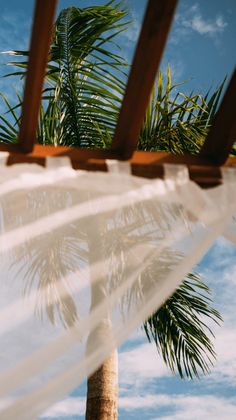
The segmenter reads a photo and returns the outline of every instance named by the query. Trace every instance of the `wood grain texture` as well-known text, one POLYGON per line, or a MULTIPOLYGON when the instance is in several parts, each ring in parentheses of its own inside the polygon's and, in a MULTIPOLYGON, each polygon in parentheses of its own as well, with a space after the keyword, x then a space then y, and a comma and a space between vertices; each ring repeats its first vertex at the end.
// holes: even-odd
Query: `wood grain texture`
POLYGON ((210 130, 200 154, 201 156, 205 156, 211 159, 215 164, 222 165, 226 161, 234 143, 236 140, 236 69, 235 69, 232 76, 218 111, 217 111, 214 122, 210 130))
POLYGON ((27 153, 32 151, 36 138, 37 125, 44 79, 49 51, 54 17, 57 3, 57 0, 36 0, 33 25, 31 38, 29 59, 24 92, 21 123, 19 135, 19 144, 22 150, 27 153))
POLYGON ((140 130, 142 125, 145 113, 160 62, 176 6, 178 0, 167 0, 163 1, 153 0, 149 0, 141 32, 137 46, 124 97, 112 145, 112 149, 117 151, 125 158, 129 158, 132 154, 136 147, 140 130))
MULTIPOLYGON (((164 174, 164 164, 169 163, 187 165, 189 170, 190 178, 206 189, 207 188, 221 183, 221 168, 217 165, 212 163, 212 161, 204 156, 180 155, 179 156, 164 152, 146 152, 136 151, 128 161, 130 162, 133 175, 149 178, 163 178, 164 174)), ((106 159, 120 159, 119 155, 109 150, 93 149, 78 149, 67 147, 59 147, 36 145, 31 153, 26 154, 21 151, 18 145, 8 145, 0 142, 0 151, 4 151, 9 153, 7 160, 8 165, 24 163, 36 163, 45 166, 47 157, 51 156, 58 157, 66 156, 70 158, 73 169, 81 169, 91 171, 107 171, 106 159)), ((224 166, 229 167, 236 167, 236 158, 233 157, 228 159, 224 166)))

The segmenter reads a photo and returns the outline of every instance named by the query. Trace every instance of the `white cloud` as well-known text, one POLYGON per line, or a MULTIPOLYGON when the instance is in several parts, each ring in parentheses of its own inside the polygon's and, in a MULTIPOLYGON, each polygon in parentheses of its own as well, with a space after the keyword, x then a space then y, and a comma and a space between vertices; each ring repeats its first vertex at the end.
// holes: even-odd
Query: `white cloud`
MULTIPOLYGON (((200 271, 205 282, 210 286, 212 293, 213 306, 217 306, 217 308, 220 312, 224 320, 224 324, 221 331, 236 326, 235 314, 236 296, 236 266, 235 262, 236 252, 236 247, 232 243, 227 241, 223 238, 219 238, 210 250, 200 266, 196 268, 196 271, 200 271)), ((217 332, 216 337, 219 336, 217 332)))
POLYGON ((146 394, 142 395, 133 395, 125 397, 120 397, 119 402, 119 407, 128 411, 139 409, 157 408, 158 407, 169 406, 172 399, 173 398, 168 395, 162 394, 161 395, 151 394, 146 394))
POLYGON ((66 416, 70 417, 71 416, 84 416, 85 410, 86 401, 85 398, 81 397, 75 397, 71 398, 68 398, 56 404, 52 407, 39 418, 55 418, 55 419, 66 416))
POLYGON ((233 286, 234 288, 236 285, 236 264, 232 265, 232 263, 226 271, 224 275, 223 281, 224 280, 226 288, 228 286, 229 288, 233 286))
POLYGON ((231 242, 227 240, 223 237, 219 237, 214 243, 210 250, 209 251, 211 260, 214 260, 214 269, 218 270, 227 267, 231 266, 232 262, 232 260, 235 256, 236 254, 235 247, 231 242))
MULTIPOLYGON (((184 394, 176 395, 143 393, 145 394, 139 395, 139 394, 119 397, 119 408, 126 411, 147 410, 154 409, 152 410, 165 409, 172 410, 171 415, 159 415, 159 417, 152 418, 152 420, 156 420, 162 418, 166 420, 188 420, 192 419, 201 420, 223 420, 235 420, 236 409, 235 400, 228 398, 221 398, 209 395, 199 396, 196 395, 190 396, 184 394)), ((56 404, 40 418, 55 419, 66 416, 69 418, 73 416, 79 417, 84 416, 85 410, 85 398, 81 397, 70 397, 56 404)))
POLYGON ((131 350, 123 352, 119 354, 119 372, 120 382, 121 386, 128 385, 139 386, 143 386, 145 382, 153 380, 162 377, 169 376, 170 374, 164 363, 160 357, 154 345, 147 342, 147 343, 138 346, 131 350))
POLYGON ((172 407, 173 411, 170 415, 166 415, 153 418, 151 420, 156 420, 162 418, 166 420, 192 420, 190 419, 199 420, 235 420, 236 413, 236 409, 235 400, 231 399, 217 397, 209 395, 199 396, 175 395, 169 398, 169 407, 172 407))
POLYGON ((175 18, 175 26, 171 41, 173 44, 177 44, 181 39, 187 39, 190 33, 196 33, 203 36, 207 36, 215 40, 221 33, 223 33, 228 24, 225 19, 222 15, 217 15, 213 17, 206 19, 203 15, 197 3, 192 6, 187 8, 186 5, 182 12, 177 14, 175 18))
POLYGON ((185 394, 177 395, 159 394, 161 395, 148 394, 136 395, 120 398, 120 408, 129 411, 154 409, 155 410, 166 409, 171 410, 171 415, 161 414, 157 417, 153 417, 152 420, 158 420, 162 418, 166 420, 192 420, 190 419, 199 420, 234 420, 236 413, 236 404, 234 400, 229 398, 221 398, 209 395, 198 395, 190 396, 185 394))
POLYGON ((207 34, 212 36, 223 31, 227 24, 223 19, 222 15, 217 17, 213 20, 205 20, 200 13, 197 13, 192 19, 188 20, 183 20, 182 22, 183 26, 191 28, 193 31, 197 32, 201 35, 203 35, 207 34))
POLYGON ((216 334, 215 348, 217 355, 217 360, 215 366, 212 370, 211 374, 205 379, 210 382, 215 384, 218 383, 227 383, 232 386, 236 384, 236 374, 235 376, 236 368, 236 354, 235 350, 236 336, 236 327, 230 328, 224 328, 224 326, 218 330, 216 334))

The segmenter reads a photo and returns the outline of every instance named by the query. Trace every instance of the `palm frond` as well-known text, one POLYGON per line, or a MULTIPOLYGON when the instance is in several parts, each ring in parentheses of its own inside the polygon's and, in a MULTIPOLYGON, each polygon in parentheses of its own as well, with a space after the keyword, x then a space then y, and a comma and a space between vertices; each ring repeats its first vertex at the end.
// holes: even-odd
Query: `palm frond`
POLYGON ((164 86, 162 73, 159 71, 156 85, 153 90, 152 97, 145 115, 144 123, 140 134, 138 146, 138 150, 166 151, 178 154, 188 153, 195 154, 199 152, 204 142, 217 110, 226 78, 222 83, 209 97, 210 91, 204 96, 192 93, 189 96, 178 91, 174 96, 174 92, 179 85, 172 84, 170 67, 168 65, 166 86, 164 86))
POLYGON ((208 374, 216 357, 213 344, 209 336, 214 336, 212 330, 206 323, 206 319, 210 320, 218 324, 223 320, 218 311, 211 306, 210 291, 207 285, 202 282, 198 274, 189 274, 182 284, 157 312, 154 313, 144 324, 144 328, 149 342, 154 341, 158 351, 162 356, 166 364, 171 370, 174 373, 178 372, 181 378, 187 377, 192 379, 194 376, 199 377, 200 374, 208 374))
MULTIPOLYGON (((110 2, 105 5, 85 8, 78 8, 72 7, 62 10, 56 21, 47 72, 43 106, 47 110, 42 110, 39 123, 38 138, 38 143, 90 147, 106 147, 114 131, 127 77, 125 70, 127 66, 125 60, 114 52, 113 39, 127 27, 128 22, 124 19, 128 13, 122 8, 120 3, 110 2), (63 133, 58 125, 63 118, 63 133)), ((24 57, 23 62, 15 61, 8 63, 22 69, 10 74, 24 77, 27 66, 25 59, 28 55, 28 51, 13 51, 9 54, 19 57, 24 57)))
MULTIPOLYGON (((19 129, 20 121, 20 116, 17 115, 15 108, 11 105, 6 96, 1 93, 0 92, 0 97, 2 100, 6 108, 5 114, 0 115, 0 141, 4 141, 6 143, 16 143, 19 129)), ((19 95, 17 95, 18 102, 22 100, 21 99, 19 95)))

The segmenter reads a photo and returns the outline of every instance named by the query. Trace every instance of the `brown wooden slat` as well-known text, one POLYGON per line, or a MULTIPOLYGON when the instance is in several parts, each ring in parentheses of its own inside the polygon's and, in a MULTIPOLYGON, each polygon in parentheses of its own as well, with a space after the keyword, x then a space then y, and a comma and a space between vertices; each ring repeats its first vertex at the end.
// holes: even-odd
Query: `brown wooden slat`
POLYGON ((216 115, 215 120, 211 129, 210 130, 200 154, 209 158, 216 164, 221 165, 225 162, 231 150, 233 145, 236 140, 236 69, 235 69, 232 76, 218 111, 216 115))
POLYGON ((149 0, 141 32, 137 46, 126 90, 117 125, 111 149, 119 151, 125 160, 130 157, 136 148, 139 134, 141 128, 158 67, 160 63, 161 58, 165 45, 167 37, 174 14, 177 0, 149 0))
POLYGON ((81 149, 63 146, 58 147, 50 146, 44 146, 35 144, 33 151, 30 153, 26 154, 20 149, 18 145, 15 145, 0 143, 0 151, 4 151, 9 153, 8 162, 9 165, 21 163, 36 163, 45 167, 46 157, 61 157, 65 156, 70 158, 72 165, 74 169, 95 170, 99 170, 106 171, 106 159, 119 159, 119 156, 113 152, 108 150, 96 149, 81 149))
POLYGON ((19 142, 20 146, 24 152, 31 152, 35 142, 39 111, 44 78, 50 45, 53 22, 57 3, 57 0, 36 0, 33 26, 32 31, 27 75, 25 85, 24 96, 22 108, 22 117, 19 135, 19 142))
MULTIPOLYGON (((63 146, 58 146, 56 147, 47 145, 47 146, 35 144, 33 151, 30 153, 24 154, 18 144, 7 144, 0 141, 0 151, 8 152, 11 156, 16 158, 20 162, 31 161, 34 159, 38 160, 47 158, 49 156, 61 157, 66 156, 70 158, 74 162, 85 162, 91 160, 120 159, 120 155, 116 152, 108 149, 86 149, 63 146)), ((170 163, 192 165, 205 165, 212 164, 210 160, 204 157, 199 157, 199 155, 176 155, 166 152, 153 152, 135 151, 130 161, 134 162, 141 165, 170 163)))
MULTIPOLYGON (((207 188, 219 184, 221 180, 220 168, 216 165, 214 165, 205 157, 186 155, 177 156, 164 152, 142 152, 136 151, 129 161, 132 166, 132 172, 134 175, 149 178, 163 177, 163 164, 168 163, 179 164, 183 164, 188 166, 190 177, 201 186, 207 188)), ((46 157, 51 156, 59 157, 68 156, 71 160, 73 168, 76 169, 107 171, 106 159, 119 159, 119 155, 109 150, 93 149, 78 149, 66 147, 59 147, 35 145, 33 152, 28 154, 23 153, 17 145, 9 145, 0 143, 0 151, 5 151, 9 152, 8 164, 25 163, 36 163, 45 166, 46 157)), ((229 158, 224 166, 232 166, 236 168, 236 158, 229 158)))

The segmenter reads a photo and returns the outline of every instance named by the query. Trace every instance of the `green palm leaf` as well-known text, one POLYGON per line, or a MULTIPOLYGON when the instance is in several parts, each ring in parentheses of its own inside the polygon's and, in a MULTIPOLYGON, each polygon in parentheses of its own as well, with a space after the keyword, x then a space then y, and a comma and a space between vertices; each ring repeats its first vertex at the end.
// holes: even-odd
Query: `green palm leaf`
POLYGON ((145 116, 144 123, 139 137, 138 150, 166 151, 178 154, 188 153, 195 154, 199 152, 204 142, 218 107, 219 102, 225 81, 209 96, 210 92, 204 97, 198 94, 193 94, 187 95, 178 91, 173 97, 176 88, 180 86, 172 84, 170 67, 168 66, 166 87, 164 86, 162 73, 159 70, 157 83, 154 87, 151 100, 145 116))
POLYGON ((211 307, 210 291, 207 285, 201 281, 199 275, 195 274, 189 274, 182 284, 160 309, 151 316, 144 324, 144 329, 149 341, 154 341, 158 351, 162 356, 166 364, 174 373, 178 372, 181 378, 188 377, 192 379, 195 376, 199 377, 200 373, 207 374, 210 370, 216 357, 213 344, 209 336, 213 336, 212 330, 206 323, 207 318, 218 324, 222 319, 218 311, 211 307))
MULTIPOLYGON (((123 58, 114 53, 112 48, 113 38, 126 28, 128 22, 122 22, 127 14, 125 10, 120 10, 120 3, 110 2, 106 5, 81 9, 73 7, 63 10, 58 17, 55 24, 54 33, 46 79, 46 88, 44 92, 44 98, 45 102, 52 100, 54 104, 48 103, 46 111, 41 110, 40 125, 38 135, 38 142, 45 144, 67 145, 85 147, 104 147, 107 143, 114 131, 125 86, 126 75, 125 71, 126 63, 123 58), (43 129, 42 124, 50 123, 50 130, 43 129), (63 134, 57 122, 63 120, 63 134)), ((27 65, 25 61, 9 63, 22 68, 22 72, 18 71, 14 74, 24 76, 27 65)), ((10 54, 17 56, 28 56, 28 52, 14 51, 10 54)))

